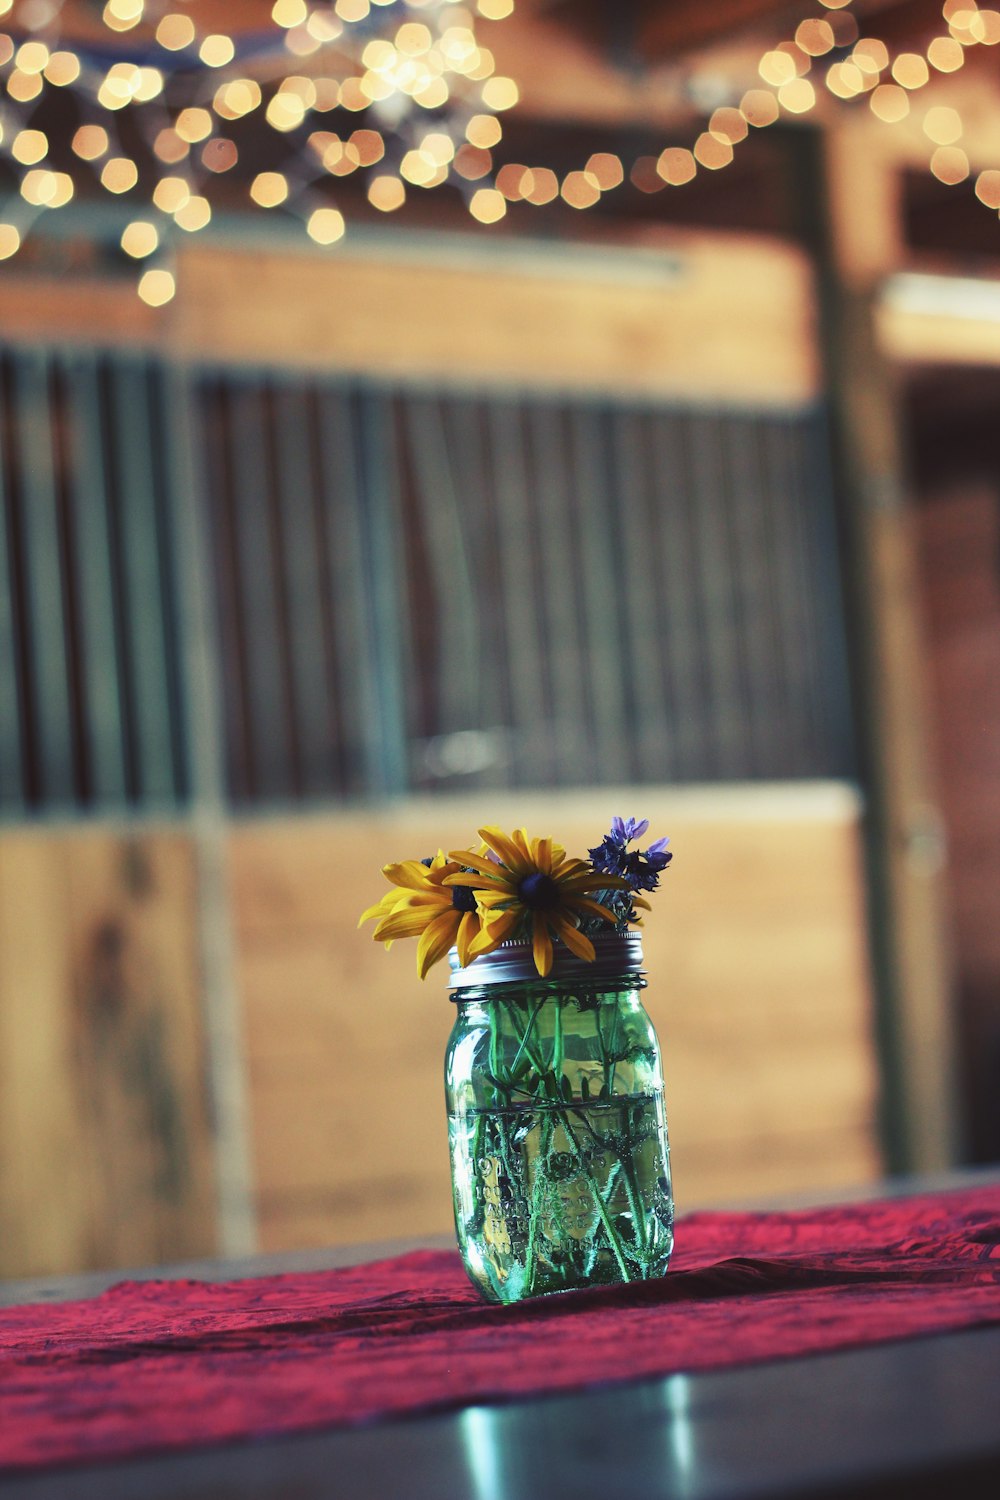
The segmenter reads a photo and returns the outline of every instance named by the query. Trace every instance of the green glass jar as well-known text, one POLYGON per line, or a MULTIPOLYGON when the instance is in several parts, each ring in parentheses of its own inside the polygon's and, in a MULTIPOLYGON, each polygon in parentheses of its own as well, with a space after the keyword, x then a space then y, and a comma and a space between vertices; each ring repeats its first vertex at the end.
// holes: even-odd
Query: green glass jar
POLYGON ((666 1273, 673 1242, 673 1208, 659 1045, 640 996, 645 984, 639 935, 615 932, 595 939, 596 962, 582 962, 557 943, 552 973, 542 980, 535 971, 530 945, 509 943, 462 969, 453 951, 451 989, 458 1012, 447 1050, 445 1074, 456 1230, 468 1276, 488 1300, 505 1303, 557 1291, 655 1278, 666 1273))

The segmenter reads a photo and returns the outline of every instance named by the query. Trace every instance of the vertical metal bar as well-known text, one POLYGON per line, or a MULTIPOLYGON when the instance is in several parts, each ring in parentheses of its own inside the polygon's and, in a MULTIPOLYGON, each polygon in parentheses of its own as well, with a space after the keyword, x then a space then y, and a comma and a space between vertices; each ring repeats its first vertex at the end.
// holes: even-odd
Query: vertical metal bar
POLYGON ((711 703, 711 758, 717 775, 723 778, 738 777, 745 772, 742 753, 745 730, 734 663, 735 626, 731 583, 732 575, 719 448, 719 419, 697 414, 690 419, 694 522, 698 534, 699 577, 711 703))
POLYGON ((652 420, 653 509, 658 518, 653 540, 665 614, 664 645, 669 658, 672 693, 670 708, 675 773, 679 779, 702 780, 709 774, 708 741, 709 708, 704 636, 699 608, 698 574, 699 562, 695 541, 694 510, 697 498, 692 488, 683 441, 684 425, 690 419, 661 412, 652 420))
MULTIPOLYGON (((26 791, 22 764, 20 668, 14 598, 15 576, 11 500, 7 493, 8 456, 6 452, 7 412, 0 412, 0 814, 19 812, 23 809, 26 791)), ((0 390, 0 401, 5 399, 0 390)))
POLYGON ((770 539, 769 554, 774 604, 773 645, 778 666, 780 743, 780 763, 776 770, 779 775, 792 776, 807 760, 807 734, 803 713, 801 669, 802 654, 799 634, 802 626, 796 593, 796 571, 794 519, 789 493, 791 480, 787 431, 780 419, 768 418, 762 428, 767 520, 770 539))
POLYGON ((329 583, 336 698, 335 730, 342 789, 357 793, 374 790, 368 729, 378 715, 374 650, 366 610, 362 529, 363 499, 357 429, 352 419, 351 398, 342 388, 326 387, 319 391, 317 412, 319 481, 321 491, 327 576, 329 583))
POLYGON ((732 537, 733 582, 736 605, 735 641, 746 729, 746 766, 749 774, 764 777, 774 773, 775 750, 779 727, 777 720, 773 654, 769 629, 770 600, 767 553, 768 547, 763 521, 766 501, 761 491, 759 458, 752 421, 744 416, 728 415, 722 433, 728 483, 727 505, 732 537))
POLYGON ((587 698, 586 663, 581 650, 576 521, 568 491, 567 441, 562 411, 548 400, 541 400, 531 406, 531 426, 534 487, 539 499, 537 514, 537 543, 542 564, 542 582, 546 619, 546 644, 557 756, 557 778, 564 783, 586 785, 593 781, 596 756, 587 698))
POLYGON ((401 401, 411 462, 413 487, 426 544, 425 552, 433 586, 433 599, 426 602, 435 612, 439 645, 436 675, 440 721, 431 726, 433 733, 449 733, 478 726, 481 665, 479 626, 479 596, 463 520, 470 498, 464 482, 469 475, 459 476, 449 444, 440 399, 408 396, 401 401))
POLYGON ((240 600, 246 653, 249 732, 255 773, 254 796, 265 799, 289 797, 294 792, 291 727, 288 721, 286 690, 277 589, 275 538, 272 530, 268 472, 263 438, 265 402, 262 390, 244 379, 233 383, 231 399, 230 461, 234 478, 236 541, 241 587, 240 600))
POLYGON ((846 634, 834 497, 828 456, 830 437, 824 412, 815 410, 804 420, 800 433, 802 476, 805 492, 812 497, 811 522, 808 534, 811 576, 814 582, 818 629, 816 689, 822 713, 823 775, 857 776, 857 759, 850 698, 846 634))
POLYGON ((491 468, 494 477, 497 512, 497 537, 506 645, 511 725, 511 775, 515 785, 545 785, 554 779, 554 738, 546 707, 545 662, 540 601, 544 596, 529 498, 523 415, 512 400, 496 398, 490 402, 491 468))
POLYGON ((21 512, 25 550, 25 586, 34 672, 34 704, 38 737, 39 798, 45 807, 70 806, 74 799, 74 762, 66 637, 66 617, 53 456, 48 356, 33 350, 16 356, 14 367, 20 453, 19 485, 22 503, 21 512))
POLYGON ((167 487, 177 543, 182 655, 188 705, 191 786, 190 825, 195 843, 198 872, 197 910, 217 1169, 220 1251, 229 1255, 250 1254, 256 1248, 249 1096, 230 897, 225 759, 221 680, 226 674, 212 601, 215 581, 211 552, 210 522, 204 486, 208 466, 192 395, 192 376, 172 365, 165 372, 165 417, 169 433, 167 487))
POLYGON ((292 705, 295 718, 301 792, 306 796, 327 796, 333 788, 333 739, 320 590, 320 552, 315 509, 315 482, 312 470, 306 391, 286 381, 277 385, 274 394, 274 422, 277 468, 276 515, 282 539, 281 555, 285 571, 283 595, 286 602, 292 705))
POLYGON ((65 357, 71 454, 69 497, 73 512, 79 607, 81 677, 92 797, 97 805, 121 804, 127 796, 120 650, 114 605, 113 549, 96 357, 82 352, 65 357))
POLYGON ((580 553, 581 599, 595 758, 595 776, 599 781, 620 783, 632 779, 634 763, 625 730, 625 695, 623 685, 624 648, 620 633, 619 600, 618 537, 610 516, 610 469, 606 429, 600 412, 578 405, 572 413, 570 461, 580 553))
POLYGON ((673 732, 666 688, 670 649, 663 608, 668 588, 657 564, 664 518, 652 503, 649 468, 650 440, 648 415, 634 410, 621 410, 613 416, 613 464, 620 500, 618 521, 624 558, 620 583, 626 614, 627 638, 621 649, 621 670, 627 673, 630 692, 629 724, 633 727, 632 759, 637 779, 647 782, 670 779, 673 767, 673 732))
POLYGON ((136 749, 135 792, 144 803, 171 804, 176 795, 169 694, 168 647, 154 484, 150 459, 151 435, 147 366, 138 360, 118 357, 114 362, 112 380, 113 441, 122 554, 123 589, 126 608, 124 628, 128 631, 134 742, 136 749))
POLYGON ((365 502, 363 510, 363 548, 367 626, 372 644, 376 688, 375 713, 368 725, 368 761, 371 792, 387 796, 403 794, 409 784, 409 746, 405 707, 403 612, 400 607, 404 586, 404 574, 399 553, 400 539, 398 481, 398 453, 389 398, 384 393, 368 392, 361 395, 358 411, 365 502))

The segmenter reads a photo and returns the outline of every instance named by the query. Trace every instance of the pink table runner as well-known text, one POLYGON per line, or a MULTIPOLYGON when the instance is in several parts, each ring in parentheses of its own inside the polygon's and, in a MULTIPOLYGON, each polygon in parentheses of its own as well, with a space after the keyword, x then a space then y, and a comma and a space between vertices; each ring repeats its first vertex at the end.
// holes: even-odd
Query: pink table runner
POLYGON ((673 1268, 662 1281, 541 1298, 508 1309, 483 1304, 465 1278, 456 1252, 422 1252, 348 1269, 213 1284, 188 1281, 126 1282, 89 1301, 0 1310, 0 1471, 99 1459, 353 1424, 422 1411, 581 1389, 684 1371, 701 1371, 1000 1322, 1000 1187, 985 1187, 822 1210, 763 1214, 701 1213, 680 1220, 673 1268))

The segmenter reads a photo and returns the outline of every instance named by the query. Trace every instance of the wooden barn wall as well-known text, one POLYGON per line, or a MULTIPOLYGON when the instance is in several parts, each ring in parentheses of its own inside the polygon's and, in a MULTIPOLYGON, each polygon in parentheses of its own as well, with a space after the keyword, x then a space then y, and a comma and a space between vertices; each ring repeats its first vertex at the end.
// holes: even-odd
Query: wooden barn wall
POLYGON ((244 822, 231 833, 233 908, 248 1055, 256 1196, 261 1242, 268 1249, 449 1231, 451 1213, 443 1097, 443 1054, 453 1015, 441 967, 421 983, 414 972, 414 944, 397 943, 387 952, 356 927, 359 911, 382 892, 378 863, 468 844, 485 818, 554 831, 570 850, 586 849, 614 811, 651 816, 655 833, 668 832, 676 855, 646 923, 647 1003, 662 1043, 678 1207, 846 1186, 878 1177, 876 1082, 859 883, 857 808, 844 788, 818 787, 536 795, 416 801, 359 814, 244 822))

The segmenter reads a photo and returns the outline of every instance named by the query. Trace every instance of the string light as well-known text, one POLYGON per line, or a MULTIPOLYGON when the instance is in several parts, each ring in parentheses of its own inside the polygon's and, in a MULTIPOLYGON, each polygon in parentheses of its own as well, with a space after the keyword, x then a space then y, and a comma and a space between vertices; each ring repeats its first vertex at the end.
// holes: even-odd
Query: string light
MULTIPOLYGON (((133 218, 123 235, 122 249, 135 258, 156 254, 174 228, 194 233, 212 221, 207 184, 240 165, 240 151, 227 128, 260 108, 288 160, 253 176, 247 192, 258 208, 297 213, 316 244, 334 245, 347 229, 340 209, 315 205, 317 179, 372 172, 364 185, 370 205, 382 213, 396 212, 406 201, 407 184, 429 190, 451 180, 463 190, 470 215, 483 225, 497 223, 515 202, 541 207, 558 199, 582 212, 627 182, 646 194, 684 186, 704 171, 720 172, 734 160, 742 142, 786 114, 802 116, 816 108, 820 91, 848 101, 866 96, 872 116, 891 125, 913 116, 929 144, 928 168, 939 181, 953 185, 971 176, 960 114, 949 104, 918 101, 933 76, 957 72, 971 47, 1000 45, 1000 10, 979 7, 976 0, 942 0, 942 30, 923 50, 892 55, 882 39, 859 36, 850 0, 817 0, 818 13, 800 20, 793 35, 772 45, 759 57, 759 81, 713 111, 696 140, 627 162, 610 152, 597 152, 561 175, 539 163, 494 163, 504 132, 499 116, 519 103, 517 80, 497 74, 493 52, 476 36, 475 17, 501 22, 515 7, 509 0, 440 0, 412 0, 400 17, 392 0, 274 0, 274 47, 259 68, 256 53, 241 59, 238 38, 218 31, 202 33, 178 0, 108 0, 100 14, 111 33, 127 33, 141 23, 156 53, 142 64, 124 59, 108 64, 106 47, 70 44, 59 33, 60 6, 39 8, 18 43, 0 34, 0 65, 12 64, 0 84, 10 105, 0 146, 19 172, 20 195, 35 206, 53 208, 70 201, 76 188, 71 174, 48 170, 48 138, 32 124, 33 111, 49 87, 77 91, 110 118, 126 110, 140 122, 152 154, 153 181, 141 191, 138 165, 130 156, 109 154, 118 132, 92 120, 75 129, 71 151, 109 193, 145 196, 155 219, 133 218), (368 116, 354 131, 310 130, 310 117, 336 110, 368 116), (286 55, 285 68, 273 66, 275 48, 286 55), (141 107, 156 99, 157 111, 147 117, 141 107)), ((152 266, 143 279, 145 301, 162 296, 173 274, 152 266)), ((997 193, 991 169, 975 178, 976 196, 989 208, 997 193)), ((0 259, 17 252, 21 233, 0 223, 0 259)), ((0 15, 12 9, 10 0, 0 0, 0 15)))

